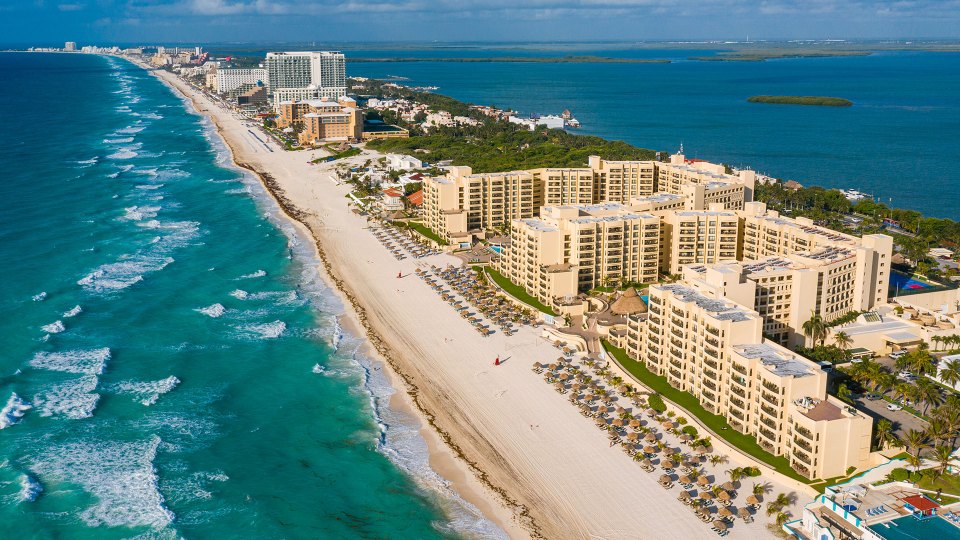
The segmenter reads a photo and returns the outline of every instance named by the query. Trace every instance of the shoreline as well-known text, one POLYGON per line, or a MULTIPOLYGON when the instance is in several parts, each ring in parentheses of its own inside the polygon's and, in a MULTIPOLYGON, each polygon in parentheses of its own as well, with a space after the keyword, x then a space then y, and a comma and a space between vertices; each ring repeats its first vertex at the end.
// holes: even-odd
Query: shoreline
MULTIPOLYGON (((430 452, 430 467, 443 476, 458 494, 514 538, 602 537, 607 538, 701 538, 709 534, 697 518, 619 448, 612 448, 606 436, 530 369, 534 361, 545 361, 557 356, 557 350, 542 337, 538 328, 522 327, 516 335, 483 338, 449 308, 425 282, 409 275, 414 269, 432 263, 442 266, 460 260, 440 254, 421 261, 397 261, 366 229, 366 221, 347 207, 348 186, 337 184, 330 175, 335 165, 307 163, 311 152, 284 152, 271 140, 268 146, 250 131, 251 125, 168 72, 153 72, 213 121, 237 165, 253 172, 291 220, 312 234, 323 273, 353 311, 353 322, 366 330, 369 350, 378 351, 388 373, 403 383, 391 400, 410 404, 419 414, 430 452), (494 355, 505 359, 501 367, 491 368, 494 355), (397 268, 408 278, 395 280, 397 268)), ((736 538, 769 537, 763 518, 753 524, 739 524, 729 531, 736 538)), ((378 156, 365 148, 361 155, 335 163, 355 166, 378 156)), ((773 478, 760 477, 777 491, 793 491, 773 478)), ((731 463, 746 465, 735 455, 730 456, 731 463)))
POLYGON ((418 432, 427 444, 429 465, 451 488, 458 496, 478 509, 484 517, 498 526, 512 538, 540 538, 535 535, 529 535, 515 523, 513 514, 504 502, 484 490, 489 489, 498 493, 497 497, 507 497, 505 492, 491 485, 486 485, 476 477, 486 476, 474 463, 468 461, 449 435, 436 425, 431 414, 422 407, 417 398, 418 388, 389 360, 390 352, 374 328, 365 323, 364 311, 341 278, 336 277, 319 240, 304 221, 299 209, 283 195, 282 191, 270 175, 237 158, 237 152, 217 118, 209 109, 201 108, 195 99, 174 83, 157 74, 148 66, 131 62, 149 72, 179 96, 190 102, 197 114, 209 119, 219 137, 230 154, 231 164, 255 176, 278 207, 280 216, 285 219, 311 242, 318 273, 340 300, 344 307, 342 322, 345 330, 365 341, 360 350, 375 365, 386 366, 384 372, 395 393, 390 397, 388 407, 395 411, 416 418, 420 426, 418 432))

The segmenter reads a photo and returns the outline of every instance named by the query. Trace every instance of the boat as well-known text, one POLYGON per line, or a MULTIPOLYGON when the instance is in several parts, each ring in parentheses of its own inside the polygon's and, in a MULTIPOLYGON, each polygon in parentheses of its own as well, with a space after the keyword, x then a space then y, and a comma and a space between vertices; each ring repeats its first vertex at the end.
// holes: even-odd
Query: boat
POLYGON ((850 189, 850 190, 841 189, 839 190, 850 202, 856 202, 867 198, 871 198, 870 194, 863 193, 857 190, 850 189))

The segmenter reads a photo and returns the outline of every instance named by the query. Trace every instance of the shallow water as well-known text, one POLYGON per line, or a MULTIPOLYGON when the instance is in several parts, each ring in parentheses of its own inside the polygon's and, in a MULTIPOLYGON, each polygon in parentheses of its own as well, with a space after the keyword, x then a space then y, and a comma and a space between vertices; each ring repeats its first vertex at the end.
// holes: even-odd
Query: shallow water
POLYGON ((340 331, 341 304, 315 273, 310 244, 282 219, 257 182, 226 164, 226 151, 203 119, 187 112, 182 101, 145 72, 122 60, 80 55, 0 54, 0 64, 13 91, 0 107, 7 118, 17 119, 3 134, 5 180, 0 187, 0 256, 7 264, 0 299, 0 330, 5 340, 0 367, 0 538, 39 538, 358 538, 502 537, 502 532, 462 501, 427 466, 426 448, 414 420, 385 408, 392 390, 377 367, 356 352, 363 341, 340 331))

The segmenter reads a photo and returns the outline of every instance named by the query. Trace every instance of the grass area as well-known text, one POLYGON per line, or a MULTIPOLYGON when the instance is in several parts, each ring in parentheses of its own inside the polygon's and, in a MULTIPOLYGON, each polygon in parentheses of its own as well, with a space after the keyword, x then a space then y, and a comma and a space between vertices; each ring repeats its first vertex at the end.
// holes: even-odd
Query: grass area
POLYGON ((335 151, 333 146, 327 145, 324 147, 334 155, 318 158, 312 161, 313 163, 328 162, 361 154, 362 150, 356 147, 352 147, 341 152, 335 151))
POLYGON ((408 222, 408 226, 419 233, 423 236, 438 243, 438 244, 443 246, 448 245, 448 242, 443 239, 431 229, 423 224, 418 222, 408 222))
POLYGON ((543 304, 534 297, 528 294, 525 289, 515 284, 507 278, 492 268, 488 268, 484 269, 476 267, 477 271, 485 271, 490 278, 510 295, 524 303, 542 312, 555 317, 556 313, 549 307, 543 304))
POLYGON ((747 101, 753 103, 786 104, 814 106, 849 107, 853 105, 852 101, 842 98, 818 96, 781 96, 760 95, 750 97, 747 101))
POLYGON ((723 416, 713 414, 706 410, 694 396, 671 386, 666 378, 652 373, 643 363, 630 359, 624 350, 617 348, 604 340, 603 345, 605 350, 614 357, 619 364, 642 383, 661 395, 666 399, 678 405, 697 418, 718 436, 747 454, 770 466, 780 473, 804 483, 811 484, 811 481, 793 470, 786 458, 774 455, 764 450, 752 436, 740 433, 731 428, 723 416))

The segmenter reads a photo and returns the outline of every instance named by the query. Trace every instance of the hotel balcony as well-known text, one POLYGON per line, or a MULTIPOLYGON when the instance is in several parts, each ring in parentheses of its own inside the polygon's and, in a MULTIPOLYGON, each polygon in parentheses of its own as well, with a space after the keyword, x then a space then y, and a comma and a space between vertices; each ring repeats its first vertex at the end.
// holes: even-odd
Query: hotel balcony
POLYGON ((813 433, 808 429, 801 426, 794 426, 794 433, 803 437, 810 440, 813 440, 813 433))
POLYGON ((730 388, 731 392, 736 395, 741 397, 742 398, 746 398, 746 392, 742 387, 734 385, 731 385, 730 388))
POLYGON ((794 437, 793 442, 794 445, 812 453, 813 449, 812 445, 808 442, 802 439, 794 437))

